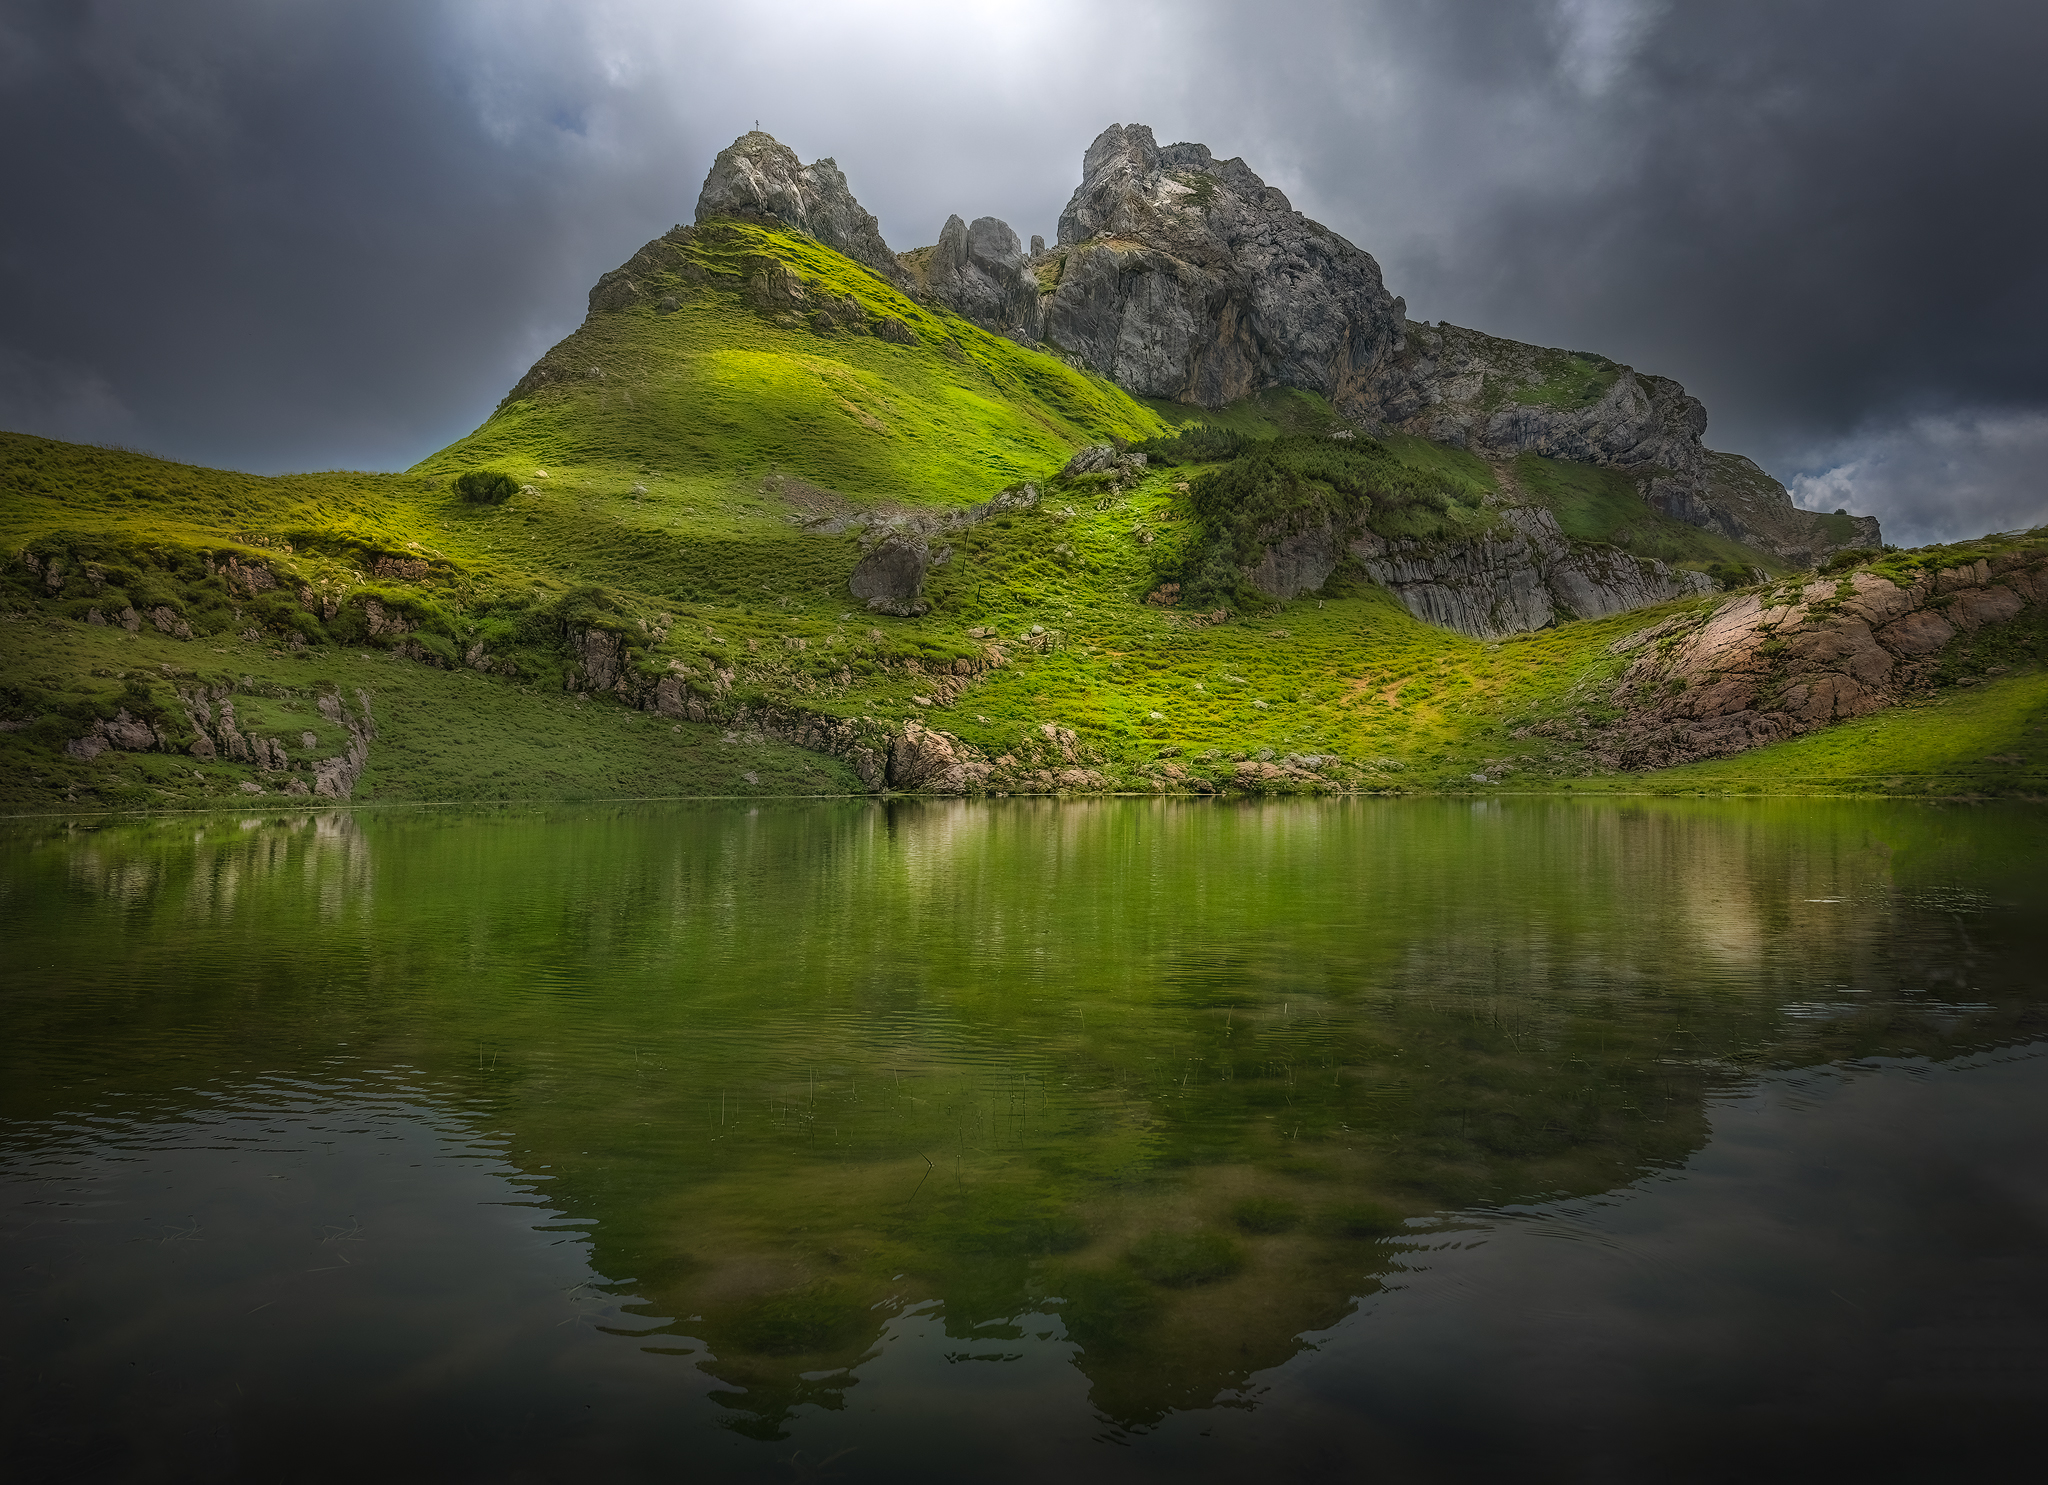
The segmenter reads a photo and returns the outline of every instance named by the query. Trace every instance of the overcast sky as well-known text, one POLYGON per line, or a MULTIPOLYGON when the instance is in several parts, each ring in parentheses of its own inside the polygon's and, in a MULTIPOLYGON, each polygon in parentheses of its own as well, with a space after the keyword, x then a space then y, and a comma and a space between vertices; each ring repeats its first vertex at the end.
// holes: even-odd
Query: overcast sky
POLYGON ((947 213, 992 214, 1050 238, 1089 139, 1115 121, 1241 157, 1306 211, 1374 253, 1413 316, 1601 353, 1680 379, 1708 404, 1710 446, 1750 453, 1813 506, 1875 512, 1904 544, 2048 521, 2048 105, 2048 8, 2033 0, 1435 0, 1214 4, 1181 0, 706 5, 638 0, 8 0, 0 25, 0 427, 141 447, 179 459, 253 470, 404 467, 477 425, 534 358, 580 323, 589 284, 671 223, 688 219, 713 154, 756 121, 806 158, 834 156, 897 250, 933 241, 947 213))

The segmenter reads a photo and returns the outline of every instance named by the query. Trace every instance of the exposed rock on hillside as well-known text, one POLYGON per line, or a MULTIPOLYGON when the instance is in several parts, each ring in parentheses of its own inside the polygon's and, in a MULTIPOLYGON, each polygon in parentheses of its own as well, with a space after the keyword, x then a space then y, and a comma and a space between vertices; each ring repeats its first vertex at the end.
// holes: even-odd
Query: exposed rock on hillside
POLYGON ((1042 338, 1041 290, 1017 235, 1007 224, 993 217, 981 217, 969 225, 955 215, 949 217, 935 247, 916 256, 912 272, 928 295, 969 321, 1029 345, 1042 338))
POLYGON ((1391 590, 1415 617, 1476 637, 1491 638, 1538 629, 1570 619, 1600 617, 1714 591, 1714 582, 1702 573, 1680 570, 1603 545, 1574 542, 1564 537, 1549 510, 1517 506, 1501 512, 1502 530, 1479 540, 1455 544, 1386 539, 1364 531, 1349 546, 1370 578, 1391 590))
POLYGON ((1612 692, 1624 715, 1604 727, 1540 724, 1536 732, 1585 737, 1605 766, 1640 770, 1729 755, 1882 709, 1933 682, 1954 647, 2048 602, 2048 544, 2032 542, 1989 559, 1928 573, 1903 586, 1871 571, 1809 581, 1789 589, 1739 595, 1717 608, 1676 617, 1619 641, 1615 651, 1635 657, 1612 692))
POLYGON ((909 618, 927 611, 920 594, 932 556, 922 535, 893 533, 885 537, 857 563, 849 581, 849 590, 873 611, 909 618))
POLYGON ((895 282, 903 282, 904 272, 882 237, 876 219, 859 204, 834 160, 828 157, 803 167, 794 152, 763 131, 750 131, 718 154, 701 190, 694 218, 699 224, 717 217, 736 217, 786 226, 799 230, 895 282))
POLYGON ((1410 325, 1402 301, 1387 295, 1373 257, 1301 214, 1239 160, 1218 162, 1199 144, 1157 145, 1147 127, 1118 125, 1101 134, 1085 155, 1083 180, 1060 219, 1059 246, 1035 268, 1046 287, 1044 338, 1134 393, 1214 407, 1277 385, 1317 390, 1369 429, 1397 429, 1500 459, 1528 451, 1639 474, 1642 496, 1659 510, 1799 563, 1817 562, 1836 550, 1881 544, 1874 519, 1836 530, 1826 517, 1796 510, 1781 486, 1744 460, 1741 469, 1703 448, 1706 409, 1673 380, 1634 371, 1599 355, 1526 345, 1450 325, 1410 325))
POLYGON ((1525 452, 1658 475, 1692 490, 1704 488, 1706 455, 1700 441, 1707 424, 1705 408, 1673 380, 1640 374, 1600 356, 1536 347, 1453 326, 1411 325, 1400 347, 1375 369, 1366 392, 1346 410, 1391 427, 1497 459, 1525 452))
POLYGON ((1301 526, 1278 537, 1245 576, 1252 587, 1281 600, 1322 588, 1348 554, 1373 581, 1389 589, 1416 618, 1476 637, 1495 638, 1573 619, 1598 617, 1715 591, 1711 578, 1598 544, 1576 542, 1564 537, 1550 511, 1535 507, 1510 507, 1499 511, 1496 531, 1465 541, 1389 539, 1362 528, 1342 529, 1330 519, 1301 526))
POLYGON ((1406 320, 1402 302, 1387 293, 1373 257, 1293 209, 1284 194, 1266 184, 1240 160, 1216 161, 1202 144, 1157 145, 1146 125, 1114 125, 1096 139, 1084 156, 1083 180, 1059 220, 1058 243, 1041 271, 1050 288, 1044 319, 1046 339, 1133 393, 1215 407, 1277 384, 1313 389, 1342 404, 1360 395, 1368 373, 1397 345, 1406 320))

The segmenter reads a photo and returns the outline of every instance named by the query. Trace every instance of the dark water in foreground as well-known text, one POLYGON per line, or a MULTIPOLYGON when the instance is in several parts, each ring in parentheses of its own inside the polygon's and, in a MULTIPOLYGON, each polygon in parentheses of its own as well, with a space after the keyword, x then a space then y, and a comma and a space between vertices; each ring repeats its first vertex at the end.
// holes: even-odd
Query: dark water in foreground
POLYGON ((0 1471, 81 1480, 1236 1478, 1627 1480, 2011 1467, 2048 1410, 2048 814, 1887 804, 1361 801, 1238 806, 1141 802, 643 807, 506 814, 368 811, 0 831, 0 1471))

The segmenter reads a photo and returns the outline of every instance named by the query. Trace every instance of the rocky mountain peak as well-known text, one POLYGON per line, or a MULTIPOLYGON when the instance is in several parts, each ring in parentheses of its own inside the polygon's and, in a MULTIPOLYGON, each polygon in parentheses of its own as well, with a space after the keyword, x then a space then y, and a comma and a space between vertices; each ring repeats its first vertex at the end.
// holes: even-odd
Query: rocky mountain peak
POLYGON ((1148 126, 1119 124, 1102 131, 1084 155, 1083 178, 1060 219, 1045 315, 1045 339, 1133 392, 1214 407, 1277 385, 1314 389, 1342 405, 1359 397, 1366 377, 1400 342, 1406 324, 1404 303, 1387 293, 1372 256, 1302 214, 1239 159, 1219 161, 1200 143, 1157 144, 1148 126))
MULTIPOLYGON (((1083 155, 1083 179, 1060 217, 1057 241, 1070 246, 1098 236, 1140 236, 1157 231, 1192 240, 1214 235, 1213 228, 1246 225, 1269 213, 1294 214, 1285 193, 1264 183, 1240 158, 1217 162, 1208 148, 1195 142, 1158 146, 1149 126, 1116 124, 1102 132, 1083 155), (1220 221, 1215 211, 1219 189, 1229 197, 1220 221), (1200 207, 1200 218, 1188 217, 1185 207, 1200 207), (1202 231, 1188 231, 1198 220, 1202 231)), ((1320 234, 1335 237, 1317 224, 1297 219, 1320 234)))
POLYGON ((833 249, 894 281, 901 282, 903 271, 881 235, 877 219, 860 205, 835 161, 828 156, 804 167, 792 150, 761 130, 745 133, 717 155, 700 193, 694 218, 699 224, 716 217, 736 217, 772 223, 807 233, 833 249))

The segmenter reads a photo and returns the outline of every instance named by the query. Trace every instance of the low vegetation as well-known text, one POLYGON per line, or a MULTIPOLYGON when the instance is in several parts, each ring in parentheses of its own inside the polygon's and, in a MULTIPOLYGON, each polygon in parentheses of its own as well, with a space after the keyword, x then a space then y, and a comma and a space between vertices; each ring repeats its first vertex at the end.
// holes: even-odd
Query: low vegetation
MULTIPOLYGON (((1592 706, 1621 665, 1608 646, 1660 616, 1643 611, 1488 643, 1418 623, 1386 593, 1341 570, 1322 591, 1279 605, 1241 587, 1236 575, 1263 529, 1339 513, 1388 534, 1454 536, 1487 530, 1503 497, 1541 500, 1570 535, 1707 571, 1733 586, 1790 576, 1762 554, 1650 511, 1626 476, 1528 456, 1502 468, 1420 438, 1367 439, 1312 393, 1276 390, 1215 413, 1132 400, 1109 383, 927 307, 807 238, 732 223, 668 238, 637 302, 591 315, 474 434, 407 471, 258 477, 20 435, 0 435, 0 623, 0 805, 10 809, 192 807, 271 787, 250 764, 193 758, 184 692, 230 692, 302 759, 344 744, 313 707, 318 695, 368 693, 379 729, 357 799, 503 799, 861 790, 840 760, 782 744, 737 719, 768 705, 898 729, 915 719, 997 758, 1029 752, 1048 725, 1067 730, 1102 787, 1190 792, 1575 788, 1890 788, 2011 793, 2039 788, 2039 765, 1984 762, 2025 756, 2042 658, 2015 637, 1959 647, 1929 703, 1738 759, 1647 778, 1604 777, 1568 744, 1531 745, 1530 722, 1592 706), (924 616, 872 616, 847 593, 847 574, 879 532, 910 522, 933 534, 924 616), (627 691, 672 677, 708 720, 652 715, 591 689, 574 647, 590 631, 616 636, 627 691), (161 732, 163 747, 74 757, 65 743, 124 714, 161 732), (1147 454, 1144 470, 1059 478, 1074 447, 1100 440, 1147 454)), ((1973 560, 1982 543, 1863 561, 1890 577, 1973 560)))

